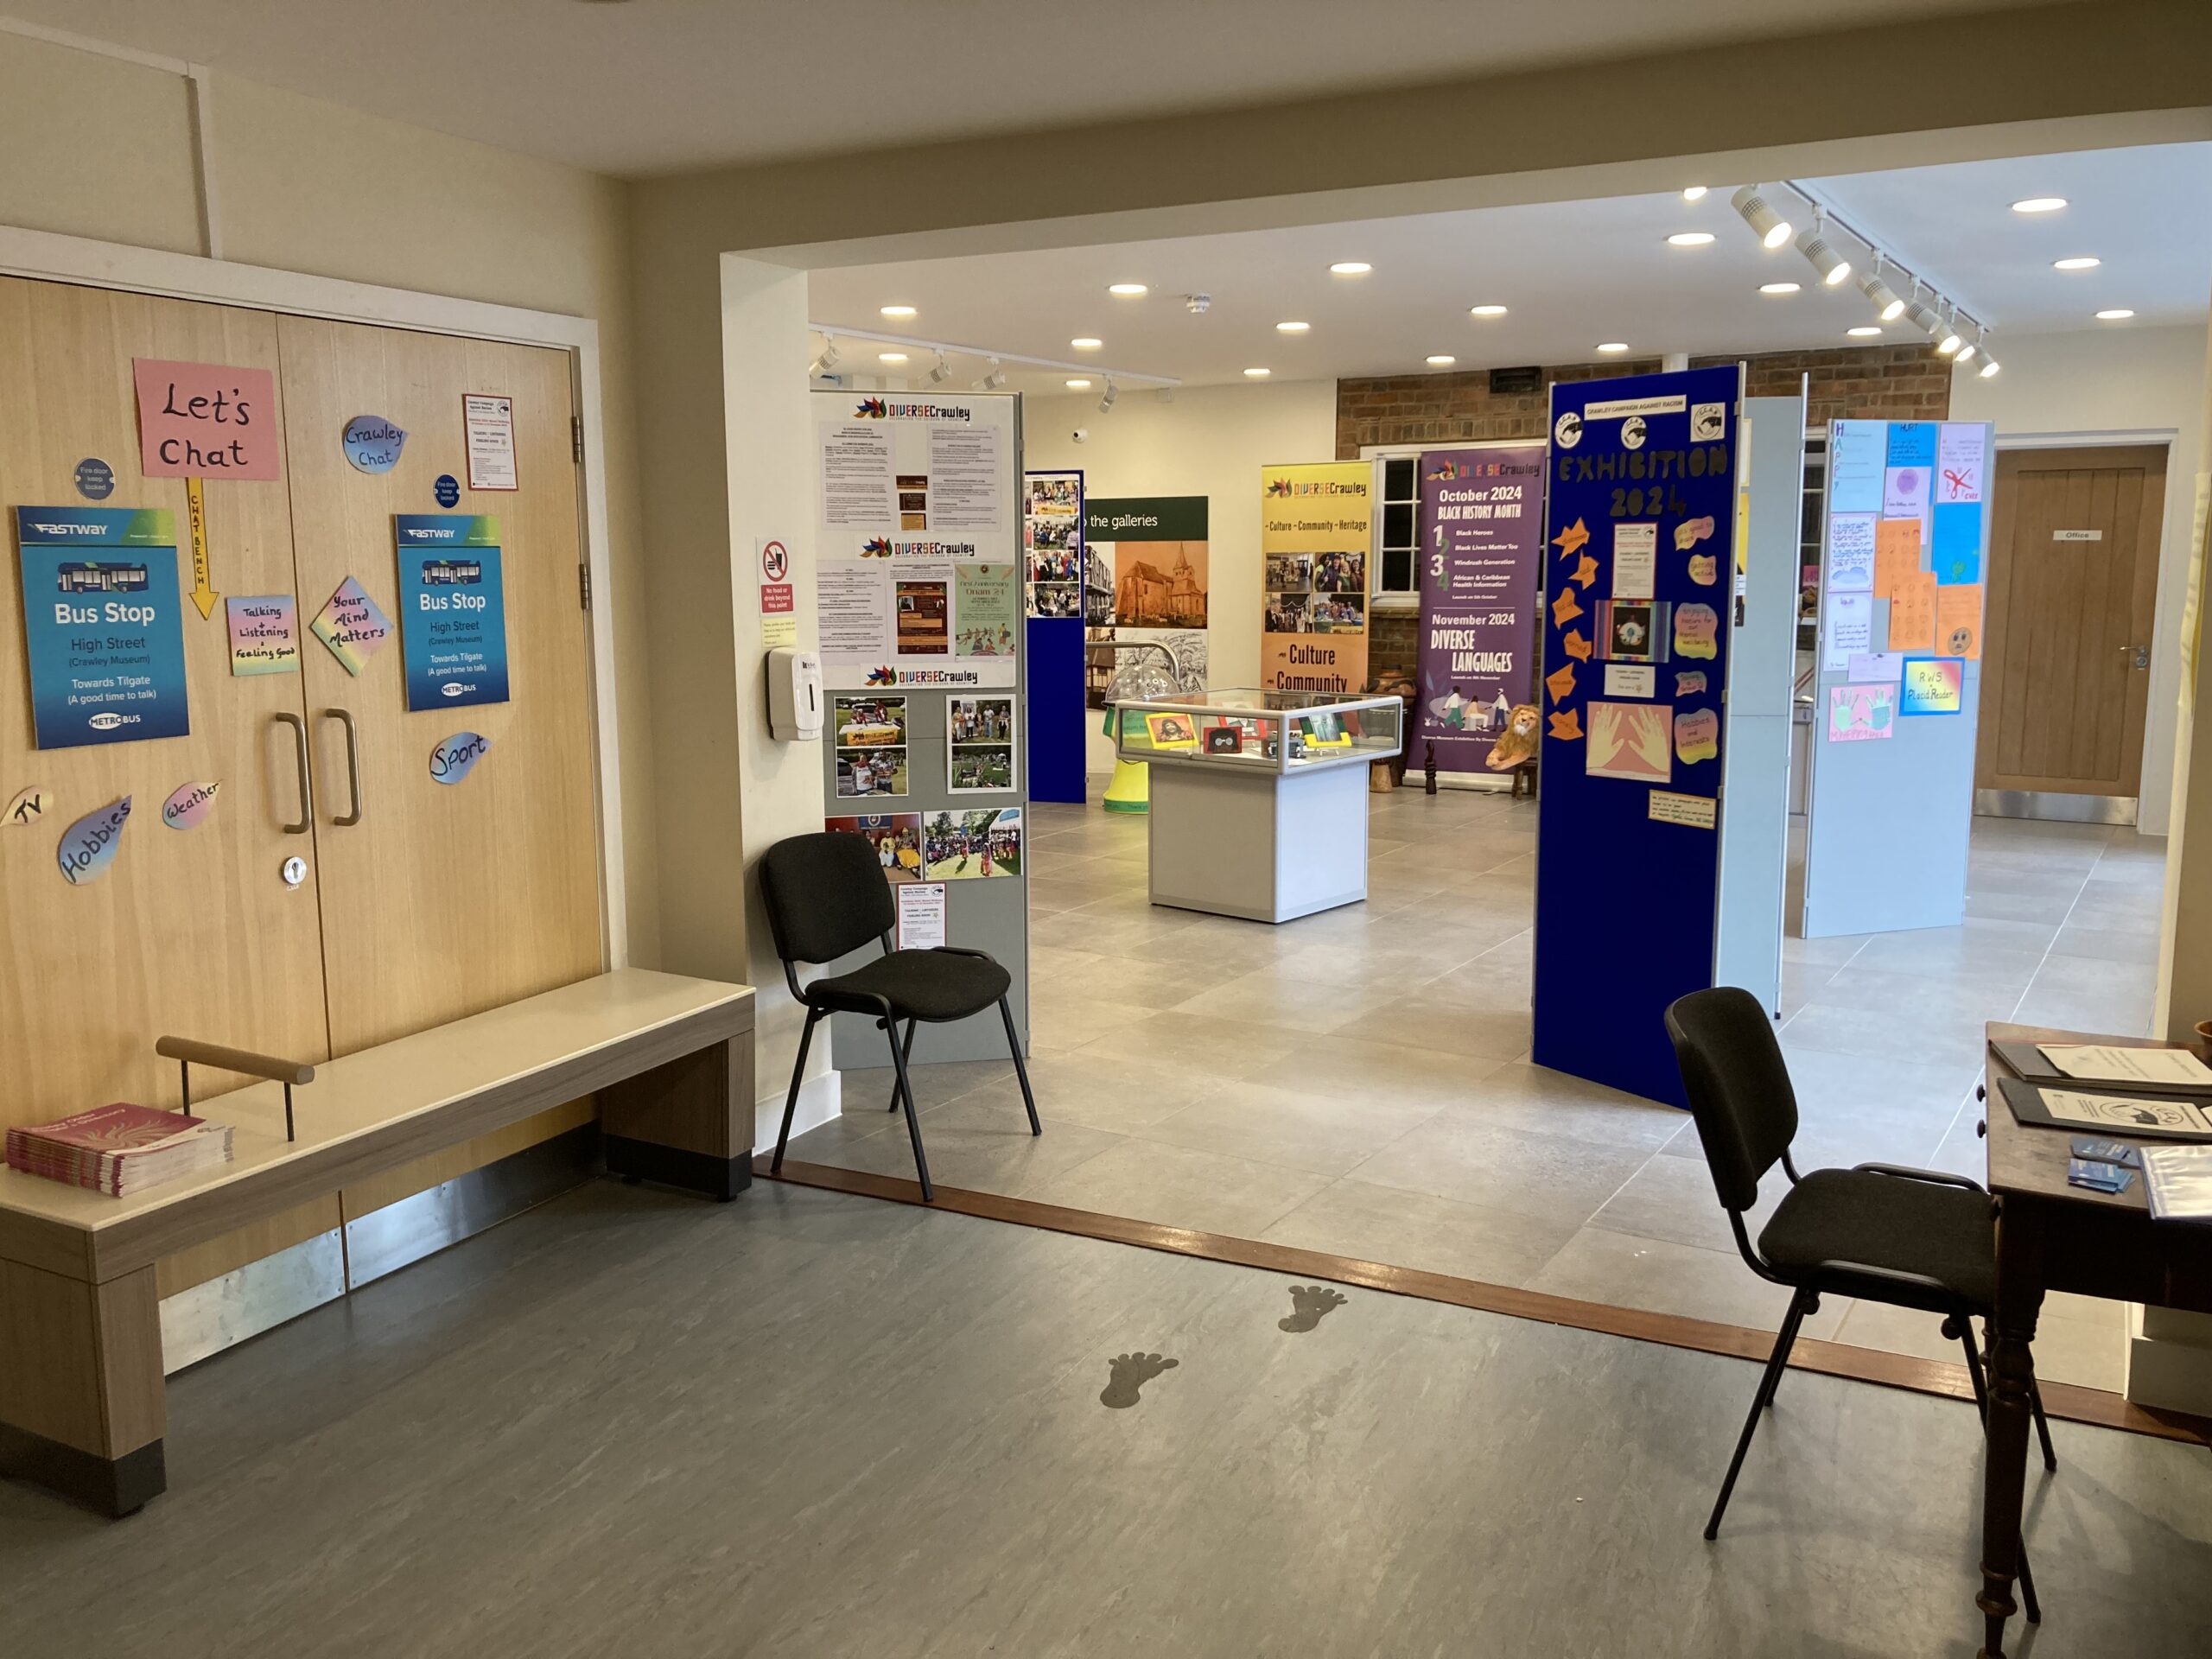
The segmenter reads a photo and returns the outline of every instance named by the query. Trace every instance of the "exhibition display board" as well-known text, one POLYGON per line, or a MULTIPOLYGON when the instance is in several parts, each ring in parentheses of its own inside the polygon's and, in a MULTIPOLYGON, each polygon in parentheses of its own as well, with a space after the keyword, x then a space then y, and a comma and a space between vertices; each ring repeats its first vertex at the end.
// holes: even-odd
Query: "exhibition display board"
MULTIPOLYGON (((1157 687, 1193 696, 1205 692, 1210 682, 1211 563, 1209 498, 1205 496, 1092 497, 1086 501, 1085 626, 1087 706, 1094 711, 1104 709, 1116 676, 1123 668, 1143 669, 1157 687)), ((1102 736, 1093 747, 1092 763, 1102 768, 1114 760, 1111 740, 1102 736)))
POLYGON ((1506 772, 1516 757, 1512 744, 1491 760, 1515 709, 1534 702, 1539 645, 1537 608, 1541 590, 1544 452, 1540 443, 1425 451, 1419 459, 1418 559, 1421 613, 1418 702, 1408 743, 1408 769, 1424 768, 1431 751, 1441 780, 1471 786, 1509 787, 1506 772))
POLYGON ((1082 804, 1086 792, 1085 746, 1088 723, 1085 709, 1084 595, 1084 474, 1081 471, 1030 472, 1024 476, 1022 538, 1027 621, 1026 677, 1029 719, 1026 743, 1031 799, 1082 804))
POLYGON ((1262 634, 1261 653, 1261 683, 1272 691, 1311 691, 1339 697, 1364 690, 1368 682, 1368 607, 1374 527, 1374 471, 1370 461, 1267 466, 1262 469, 1262 634))
MULTIPOLYGON (((1031 792, 1023 648, 1036 595, 1024 563, 1034 489, 1020 471, 1020 401, 1014 394, 883 394, 816 391, 817 600, 827 713, 822 762, 825 828, 866 836, 894 893, 901 946, 957 945, 988 951, 1013 976, 1010 1007, 1027 1040, 1027 802, 1031 792)), ((997 1020, 920 1027, 912 1055, 919 1062, 1003 1058, 1007 1038, 997 1020)), ((886 1065, 883 1033, 864 1017, 839 1014, 832 1018, 833 1055, 846 1066, 886 1065)), ((844 972, 879 953, 873 945, 826 969, 844 972)))
POLYGON ((1819 635, 1802 922, 1807 938, 1954 925, 1963 921, 1981 669, 1985 569, 1988 553, 1992 427, 1981 423, 1895 423, 1848 420, 1831 423, 1828 485, 1821 543, 1819 635))
POLYGON ((1535 925, 1534 1055, 1536 1063, 1658 1101, 1685 1103, 1662 1012, 1678 996, 1714 983, 1722 731, 1735 558, 1737 433, 1742 371, 1732 366, 1553 385, 1547 482, 1543 710, 1535 925))

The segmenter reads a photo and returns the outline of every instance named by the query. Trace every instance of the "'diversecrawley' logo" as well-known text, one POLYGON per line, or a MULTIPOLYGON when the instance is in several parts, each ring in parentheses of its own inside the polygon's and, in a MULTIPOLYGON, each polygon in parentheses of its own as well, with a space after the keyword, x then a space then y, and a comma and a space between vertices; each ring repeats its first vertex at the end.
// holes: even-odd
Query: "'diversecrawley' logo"
POLYGON ((1273 479, 1267 481, 1266 493, 1269 498, 1287 498, 1294 493, 1291 480, 1285 479, 1273 479))
POLYGON ((861 551, 861 556, 887 558, 892 556, 892 544, 889 539, 885 537, 869 537, 863 542, 861 551))
POLYGON ((886 399, 872 397, 861 399, 855 407, 855 416, 861 418, 887 418, 890 410, 886 399))
POLYGON ((895 670, 888 666, 878 666, 868 671, 865 682, 869 687, 895 685, 897 682, 897 674, 895 670))

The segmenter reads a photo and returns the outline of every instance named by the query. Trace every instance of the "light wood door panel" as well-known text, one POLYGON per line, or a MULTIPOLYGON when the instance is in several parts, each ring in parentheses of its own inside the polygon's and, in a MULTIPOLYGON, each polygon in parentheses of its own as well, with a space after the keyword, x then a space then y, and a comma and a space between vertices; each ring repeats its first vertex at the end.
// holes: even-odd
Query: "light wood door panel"
POLYGON ((1998 461, 1987 596, 1988 622, 1976 770, 1977 788, 2133 798, 2139 787, 2167 454, 2160 446, 2000 452, 1998 461))
POLYGON ((356 679, 320 644, 308 647, 306 682, 319 787, 315 840, 327 949, 325 982, 333 1048, 341 1055, 585 977, 602 968, 588 617, 581 604, 577 468, 572 457, 570 359, 559 352, 289 316, 277 323, 284 373, 289 461, 303 615, 312 615, 350 574, 394 621, 395 634, 356 679), (442 511, 493 515, 500 521, 511 700, 502 704, 407 711, 393 516, 442 511), (519 491, 468 493, 450 510, 435 502, 431 482, 442 473, 466 482, 462 393, 494 392, 514 399, 519 491), (365 474, 346 463, 339 438, 346 421, 362 413, 385 417, 410 433, 400 464, 385 475, 365 474), (432 747, 463 729, 487 736, 491 748, 465 782, 442 785, 428 771, 432 747), (334 823, 350 807, 345 732, 326 710, 350 710, 358 733, 361 823, 334 823))
MULTIPOLYGON (((30 785, 50 792, 42 820, 0 831, 0 1047, 9 1071, 0 1123, 37 1122, 118 1098, 168 1107, 178 1101, 178 1068, 154 1057, 154 1039, 167 1032, 315 1062, 329 1056, 321 991, 321 937, 315 882, 288 889, 279 874, 288 855, 311 852, 309 837, 281 830, 297 806, 293 741, 275 716, 305 711, 301 675, 231 676, 223 607, 204 622, 188 598, 182 603, 190 731, 185 737, 41 751, 34 747, 13 507, 82 504, 72 480, 79 460, 99 456, 114 467, 117 485, 105 506, 172 509, 179 538, 180 586, 190 587, 190 547, 183 480, 142 479, 131 359, 146 357, 277 368, 276 321, 264 313, 0 277, 0 494, 11 556, 0 590, 0 804, 30 785), (56 868, 59 837, 73 820, 126 794, 135 804, 113 865, 99 880, 72 887, 56 868), (166 827, 160 807, 179 785, 213 779, 224 785, 209 819, 188 832, 166 827)), ((208 480, 204 487, 213 587, 236 596, 291 592, 295 565, 285 482, 208 480)), ((237 1080, 194 1070, 194 1096, 214 1094, 237 1080)))

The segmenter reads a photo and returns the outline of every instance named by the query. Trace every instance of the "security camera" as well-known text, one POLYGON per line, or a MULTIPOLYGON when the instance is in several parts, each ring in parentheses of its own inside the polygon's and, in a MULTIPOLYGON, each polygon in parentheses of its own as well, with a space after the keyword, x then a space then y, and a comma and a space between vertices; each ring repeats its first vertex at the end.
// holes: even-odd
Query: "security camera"
POLYGON ((1204 315, 1209 310, 1211 304, 1211 296, 1205 293, 1193 293, 1185 296, 1187 310, 1192 315, 1204 315))
POLYGON ((1089 436, 1088 429, 1084 428, 1076 428, 1071 434, 1072 441, 1077 444, 1086 443, 1089 436))

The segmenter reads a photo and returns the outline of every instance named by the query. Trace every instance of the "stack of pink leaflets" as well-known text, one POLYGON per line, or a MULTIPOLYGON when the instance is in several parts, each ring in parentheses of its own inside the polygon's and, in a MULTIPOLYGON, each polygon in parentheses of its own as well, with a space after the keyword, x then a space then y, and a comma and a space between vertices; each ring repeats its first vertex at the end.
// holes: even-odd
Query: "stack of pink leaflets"
POLYGON ((47 1124, 9 1128, 4 1159, 11 1168, 118 1197, 129 1196, 232 1159, 231 1126, 128 1103, 115 1103, 47 1124))

